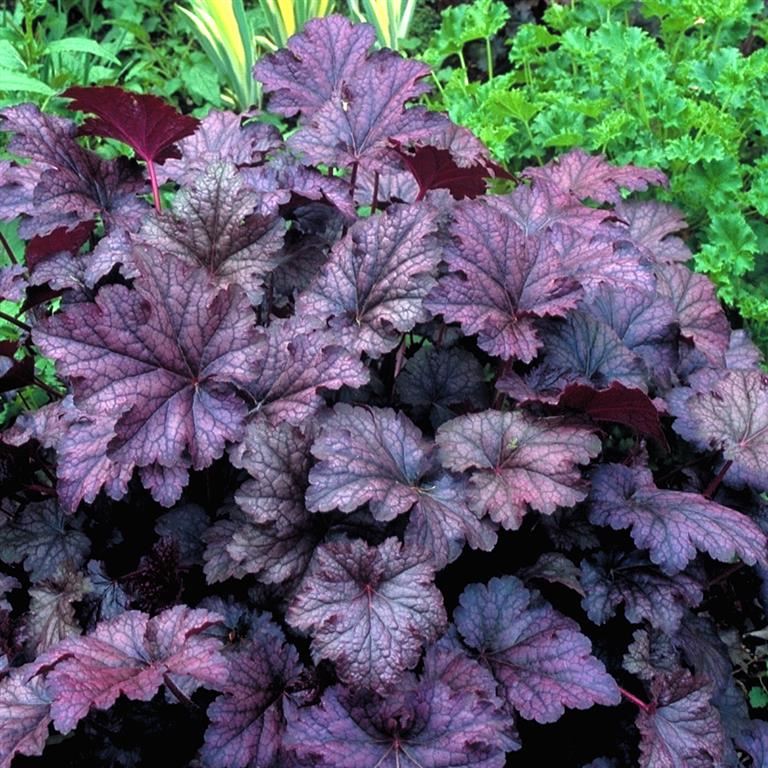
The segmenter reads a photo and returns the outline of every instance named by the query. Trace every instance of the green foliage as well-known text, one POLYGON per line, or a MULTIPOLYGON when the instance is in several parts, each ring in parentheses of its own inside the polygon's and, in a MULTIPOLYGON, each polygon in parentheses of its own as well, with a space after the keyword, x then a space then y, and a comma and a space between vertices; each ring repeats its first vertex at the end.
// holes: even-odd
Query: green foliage
POLYGON ((478 57, 476 70, 466 63, 467 44, 482 39, 490 51, 491 37, 504 27, 506 6, 497 0, 485 0, 446 11, 424 59, 436 69, 437 92, 430 106, 447 110, 452 118, 473 130, 514 171, 533 161, 543 162, 573 146, 604 153, 613 161, 659 167, 670 176, 670 188, 656 195, 681 206, 689 222, 696 269, 707 273, 717 285, 721 298, 739 310, 764 348, 768 348, 768 227, 764 220, 768 210, 768 52, 763 43, 768 33, 764 4, 759 0, 592 0, 548 7, 542 24, 524 24, 509 41, 509 70, 498 75, 478 57), (471 77, 482 66, 484 77, 471 77))

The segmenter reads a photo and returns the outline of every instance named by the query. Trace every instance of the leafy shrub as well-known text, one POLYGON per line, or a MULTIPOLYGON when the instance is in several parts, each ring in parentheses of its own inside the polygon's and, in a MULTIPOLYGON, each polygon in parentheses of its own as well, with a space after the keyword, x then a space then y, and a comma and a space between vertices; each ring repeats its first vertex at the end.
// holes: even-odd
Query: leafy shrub
MULTIPOLYGON (((688 222, 696 269, 711 276, 721 298, 738 309, 764 348, 768 343, 768 286, 765 267, 768 239, 764 218, 768 211, 765 121, 768 114, 768 51, 765 47, 765 4, 756 0, 718 2, 649 0, 638 3, 620 0, 554 4, 545 12, 543 23, 522 25, 508 42, 510 55, 503 74, 478 75, 463 58, 454 58, 472 41, 485 41, 489 51, 494 34, 503 29, 509 15, 503 3, 482 0, 474 5, 445 11, 444 22, 424 58, 438 70, 439 93, 429 101, 485 141, 497 157, 520 169, 529 161, 545 162, 554 153, 573 147, 604 153, 613 161, 660 167, 669 177, 670 187, 655 196, 681 206, 688 222)), ((479 66, 485 66, 485 55, 478 57, 479 66)))
POLYGON ((768 384, 749 338, 730 328, 708 279, 687 269, 682 217, 667 204, 625 199, 620 192, 666 183, 662 173, 572 152, 546 167, 528 169, 507 195, 483 195, 486 177, 501 172, 471 133, 411 102, 425 91, 426 66, 385 51, 371 53, 374 31, 333 15, 257 66, 271 109, 298 124, 285 142, 271 126, 219 111, 192 126, 150 98, 109 89, 75 94, 93 112, 81 131, 119 137, 156 163, 158 182, 177 188, 170 210, 151 204, 144 170, 124 158, 104 160, 79 144, 75 123, 26 105, 2 110, 0 124, 21 162, 5 164, 0 192, 4 217, 19 216, 28 262, 2 271, 3 288, 28 293, 41 284, 60 297, 59 312, 35 311, 30 343, 54 360, 71 393, 19 418, 4 434, 0 625, 6 671, 0 686, 0 761, 40 754, 58 764, 151 765, 157 743, 183 731, 175 764, 213 766, 504 766, 510 753, 546 765, 555 735, 589 727, 601 740, 554 739, 560 765, 737 766, 740 753, 761 760, 767 726, 751 719, 718 629, 735 622, 723 605, 746 585, 755 596, 755 575, 767 566, 764 516, 768 384), (49 725, 69 739, 48 739, 49 725))

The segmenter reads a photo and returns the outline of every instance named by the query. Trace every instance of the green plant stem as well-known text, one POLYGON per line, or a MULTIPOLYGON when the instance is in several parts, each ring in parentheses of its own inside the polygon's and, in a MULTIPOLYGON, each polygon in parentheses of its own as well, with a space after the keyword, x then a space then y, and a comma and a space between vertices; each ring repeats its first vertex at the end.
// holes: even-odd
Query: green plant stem
POLYGON ((485 41, 487 64, 488 80, 489 82, 494 79, 493 56, 492 52, 491 37, 486 37, 485 41))

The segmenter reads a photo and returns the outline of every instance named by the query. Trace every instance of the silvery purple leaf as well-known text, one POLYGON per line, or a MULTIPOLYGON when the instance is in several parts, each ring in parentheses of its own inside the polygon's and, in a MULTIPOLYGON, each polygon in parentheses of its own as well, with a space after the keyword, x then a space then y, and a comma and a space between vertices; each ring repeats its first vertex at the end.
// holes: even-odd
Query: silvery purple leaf
POLYGON ((720 367, 726 362, 724 356, 728 348, 730 337, 729 323, 715 293, 714 285, 708 277, 693 272, 684 265, 676 263, 656 266, 659 293, 667 297, 672 303, 678 315, 681 333, 686 338, 692 340, 696 348, 702 353, 712 365, 720 367))
POLYGON ((346 385, 354 387, 364 386, 370 375, 361 361, 359 354, 343 347, 333 333, 307 328, 306 317, 297 312, 297 317, 272 322, 266 330, 266 342, 253 357, 254 372, 248 387, 252 402, 252 412, 260 414, 272 425, 284 423, 299 426, 316 413, 325 402, 320 389, 337 390, 346 385))
POLYGON ((743 329, 731 329, 729 345, 726 355, 726 367, 730 369, 755 370, 759 368, 764 358, 763 354, 761 351, 751 339, 748 332, 743 329))
POLYGON ((319 705, 298 710, 288 736, 288 745, 310 764, 330 768, 503 768, 505 761, 504 753, 520 747, 512 735, 508 717, 500 708, 493 682, 482 667, 454 650, 450 657, 435 660, 434 646, 427 653, 424 672, 420 679, 407 672, 395 688, 386 695, 336 686, 326 691, 319 705), (458 686, 457 673, 462 684, 458 686))
POLYGON ((91 587, 88 594, 87 599, 91 605, 95 603, 94 610, 96 621, 112 619, 129 609, 130 599, 117 579, 110 578, 106 572, 103 561, 90 560, 87 565, 87 577, 91 587))
POLYGON ((526 582, 535 579, 540 579, 552 583, 558 583, 574 591, 584 597, 585 593, 580 581, 580 570, 570 559, 560 552, 544 552, 534 564, 518 571, 519 576, 526 582))
POLYGON ((261 302, 265 277, 280 263, 285 223, 280 219, 262 214, 260 196, 247 188, 233 164, 211 165, 192 182, 177 193, 171 211, 147 218, 139 236, 142 241, 149 243, 166 257, 171 255, 190 265, 204 267, 220 286, 238 285, 245 290, 252 304, 257 305, 261 302))
POLYGON ((241 579, 245 577, 248 573, 244 564, 236 560, 229 554, 228 549, 234 535, 242 526, 248 522, 243 512, 236 507, 230 511, 230 516, 220 518, 203 533, 202 539, 206 546, 204 553, 204 572, 208 583, 213 584, 231 578, 241 579))
POLYGON ((422 302, 435 283, 434 275, 441 257, 441 249, 435 237, 437 229, 437 213, 429 204, 423 203, 409 206, 397 205, 352 226, 344 238, 334 247, 329 260, 320 275, 297 300, 295 314, 324 328, 327 322, 341 344, 377 357, 390 351, 398 344, 401 334, 411 330, 417 323, 429 319, 422 302))
POLYGON ((491 519, 508 529, 518 529, 529 507, 543 514, 551 514, 560 506, 572 506, 586 497, 586 487, 578 467, 597 455, 601 447, 600 440, 589 429, 571 425, 557 418, 534 418, 520 411, 502 412, 490 410, 453 419, 440 427, 436 436, 442 465, 456 471, 470 470, 470 507, 479 515, 490 515, 491 519))
POLYGON ((80 529, 82 521, 66 516, 54 501, 29 503, 8 523, 0 529, 0 559, 7 563, 22 563, 33 582, 39 582, 52 577, 65 565, 76 568, 82 565, 90 548, 90 540, 80 529))
POLYGON ((164 467, 184 466, 187 451, 195 468, 204 468, 223 453, 226 442, 240 438, 247 406, 236 390, 249 379, 258 338, 247 299, 236 287, 217 291, 203 270, 193 270, 173 258, 158 258, 157 253, 146 252, 139 263, 142 273, 132 291, 121 285, 108 286, 99 291, 95 304, 77 304, 37 327, 33 337, 40 348, 56 359, 61 373, 72 378, 78 407, 88 415, 119 417, 106 454, 123 468, 158 464, 164 467))
POLYGON ((721 450, 725 461, 731 463, 723 482, 738 488, 748 485, 759 491, 768 490, 768 377, 760 371, 744 371, 720 370, 707 385, 690 392, 687 398, 669 399, 670 411, 676 418, 672 429, 701 450, 721 450))
POLYGON ((312 453, 319 461, 309 473, 310 484, 306 495, 307 507, 314 511, 329 511, 334 509, 350 513, 367 502, 374 519, 388 521, 409 510, 419 500, 421 479, 430 467, 430 445, 422 436, 420 431, 404 414, 388 409, 357 407, 341 403, 335 406, 333 414, 324 424, 319 436, 312 445, 312 453))
POLYGON ((680 654, 668 636, 661 631, 638 629, 633 632, 633 641, 628 647, 621 664, 625 670, 645 681, 649 682, 658 676, 679 671, 681 667, 680 654))
POLYGON ((683 570, 699 551, 704 551, 717 560, 729 562, 737 555, 747 564, 765 563, 767 540, 759 527, 746 515, 716 503, 698 494, 657 488, 650 470, 606 463, 597 468, 592 475, 590 520, 593 524, 608 526, 616 530, 630 528, 633 541, 639 547, 649 549, 651 560, 670 576, 683 570))
POLYGON ((287 727, 283 704, 289 689, 303 670, 296 649, 287 643, 280 629, 270 622, 263 622, 252 638, 227 655, 229 675, 223 686, 223 694, 211 703, 207 711, 209 723, 200 753, 205 768, 244 768, 249 765, 271 765, 281 751, 283 738, 287 727))
POLYGON ((179 605, 152 617, 138 611, 128 611, 109 621, 103 622, 89 635, 67 639, 46 655, 47 679, 53 702, 51 711, 56 729, 65 734, 70 732, 91 707, 107 710, 121 694, 131 699, 148 701, 163 683, 165 674, 178 674, 194 677, 199 685, 221 687, 227 677, 230 668, 220 653, 220 640, 204 635, 204 630, 221 620, 216 614, 179 605))
POLYGON ((591 643, 574 621, 557 612, 535 591, 528 591, 516 577, 493 578, 487 585, 472 584, 463 591, 454 614, 454 621, 464 641, 490 669, 503 688, 508 703, 524 717, 542 723, 554 722, 563 715, 565 708, 587 709, 595 704, 614 705, 620 702, 619 689, 600 661, 591 655, 591 643))
POLYGON ((671 205, 656 201, 620 200, 615 206, 615 212, 628 226, 629 230, 627 240, 647 259, 652 263, 686 262, 691 258, 691 251, 681 238, 672 234, 687 229, 687 224, 681 211, 671 205))
POLYGON ((768 764, 768 722, 761 720, 752 720, 748 731, 740 735, 737 740, 737 746, 751 756, 755 768, 765 768, 768 764))
POLYGON ((305 119, 310 117, 329 100, 339 97, 343 84, 356 77, 367 61, 369 52, 375 43, 376 35, 373 27, 366 24, 354 24, 342 15, 332 15, 325 18, 312 19, 305 26, 301 34, 294 35, 282 50, 264 57, 254 68, 254 75, 264 86, 264 91, 270 95, 269 102, 270 111, 287 116, 300 112, 305 119))
POLYGON ((199 175, 213 165, 224 163, 239 166, 249 166, 262 162, 267 152, 279 147, 281 142, 279 133, 274 126, 258 122, 249 122, 243 125, 244 115, 227 112, 212 110, 201 122, 193 134, 182 139, 177 145, 181 155, 181 159, 169 158, 158 170, 160 176, 171 178, 183 187, 189 184, 199 175))
POLYGON ((460 556, 466 542, 472 548, 488 552, 493 549, 497 541, 496 527, 487 518, 479 519, 477 514, 469 508, 467 482, 449 475, 443 475, 433 480, 421 484, 417 501, 411 510, 404 537, 406 547, 417 548, 430 552, 437 571, 460 556))
POLYGON ((640 743, 640 768, 720 768, 724 749, 724 735, 717 711, 710 703, 711 687, 703 681, 692 678, 686 671, 671 675, 657 677, 652 683, 653 703, 646 710, 641 709, 636 719, 636 723, 641 736, 640 743))
POLYGON ((25 269, 23 265, 10 265, 0 269, 0 300, 18 301, 22 301, 25 295, 25 291, 27 286, 27 280, 25 274, 25 269))
POLYGON ((442 314, 447 322, 459 322, 466 335, 478 334, 478 345, 488 353, 506 359, 515 358, 530 363, 542 345, 533 318, 548 316, 564 316, 580 302, 583 292, 580 283, 569 275, 560 253, 551 247, 546 238, 528 238, 512 219, 480 201, 457 206, 451 232, 459 243, 456 249, 447 250, 445 257, 451 274, 442 278, 425 303, 430 312, 442 314))
POLYGON ((484 381, 483 368, 475 356, 468 351, 457 347, 443 348, 422 346, 406 363, 396 380, 396 390, 401 402, 412 407, 417 415, 430 411, 430 420, 435 427, 457 415, 453 409, 464 404, 470 404, 474 407, 484 408, 488 406, 488 389, 484 381))
POLYGON ((703 582, 688 573, 680 573, 671 578, 660 572, 649 562, 633 553, 620 558, 614 558, 602 553, 598 553, 590 560, 581 560, 581 582, 584 592, 582 607, 593 622, 603 624, 614 615, 619 605, 624 604, 624 616, 631 624, 638 624, 646 620, 653 626, 672 636, 676 633, 687 607, 696 607, 703 598, 703 582))
POLYGON ((41 755, 48 737, 49 725, 51 721, 50 710, 51 699, 45 683, 40 677, 27 678, 24 668, 13 671, 0 682, 0 768, 10 768, 15 755, 41 755))
POLYGON ((289 607, 286 617, 289 625, 312 634, 312 652, 315 659, 328 659, 334 662, 340 679, 354 687, 381 690, 396 682, 404 670, 414 667, 421 654, 422 647, 434 641, 445 628, 447 623, 441 595, 433 583, 434 568, 427 553, 405 549, 395 538, 389 538, 377 547, 370 547, 360 540, 337 540, 318 547, 305 577, 289 607))

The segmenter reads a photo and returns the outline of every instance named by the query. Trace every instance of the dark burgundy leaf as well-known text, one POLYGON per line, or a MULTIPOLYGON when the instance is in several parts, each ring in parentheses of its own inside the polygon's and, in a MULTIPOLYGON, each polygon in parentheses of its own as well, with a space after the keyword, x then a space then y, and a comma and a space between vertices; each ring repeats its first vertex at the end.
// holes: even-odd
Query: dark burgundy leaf
POLYGON ((312 447, 312 453, 319 461, 309 473, 310 484, 306 496, 308 508, 314 511, 327 511, 335 509, 350 513, 367 502, 374 518, 385 522, 411 509, 418 500, 420 492, 420 480, 430 467, 429 455, 431 446, 423 438, 419 429, 403 414, 392 410, 367 407, 354 407, 343 403, 335 406, 333 415, 326 423, 312 447))
POLYGON ((640 746, 640 768, 720 768, 724 748, 724 736, 717 710, 710 704, 711 686, 683 672, 673 675, 657 677, 652 684, 653 701, 647 710, 641 710, 637 716, 636 723, 641 735, 640 746))
POLYGON ((40 263, 50 257, 63 252, 72 255, 76 255, 88 240, 94 229, 95 221, 84 221, 72 229, 60 228, 54 230, 46 236, 35 236, 27 243, 25 251, 25 262, 32 273, 40 263))
POLYGON ((396 688, 385 697, 376 693, 350 690, 338 685, 327 690, 319 706, 298 710, 297 719, 291 726, 288 743, 308 764, 336 768, 449 768, 502 768, 505 764, 504 752, 520 747, 510 732, 509 721, 500 708, 493 684, 484 669, 455 650, 442 650, 441 646, 434 646, 427 653, 424 672, 420 680, 410 673, 405 674, 396 688))
POLYGON ((248 388, 253 404, 252 411, 261 414, 274 426, 283 422, 299 427, 325 404, 321 389, 337 390, 344 386, 360 387, 368 382, 369 373, 356 352, 344 348, 334 334, 320 330, 313 331, 307 328, 306 319, 299 313, 296 318, 273 322, 266 331, 266 342, 253 357, 253 376, 248 388))
POLYGON ((766 537, 750 518, 734 510, 716 503, 698 494, 657 488, 650 470, 641 467, 634 468, 616 464, 605 464, 595 470, 592 477, 590 520, 597 525, 604 525, 619 530, 631 527, 633 540, 638 547, 650 549, 650 558, 671 576, 683 570, 699 551, 704 551, 717 560, 730 562, 736 555, 749 564, 766 562, 766 537))
POLYGON ((535 179, 538 185, 546 185, 555 190, 566 199, 572 195, 579 200, 588 198, 600 203, 618 203, 621 199, 620 189, 645 190, 650 185, 667 185, 667 177, 658 170, 633 166, 615 166, 608 163, 603 155, 589 155, 578 148, 559 157, 541 168, 529 168, 522 172, 524 176, 535 179))
POLYGON ((670 411, 676 418, 672 429, 702 450, 720 450, 730 466, 724 478, 725 482, 736 487, 751 486, 760 491, 768 490, 768 396, 768 376, 760 371, 719 370, 710 384, 697 391, 690 391, 687 398, 670 399, 670 411))
POLYGON ((19 343, 14 341, 0 341, 0 393, 12 391, 32 384, 34 379, 34 356, 24 353, 21 358, 17 360, 17 352, 19 348, 19 343))
POLYGON ((629 427, 644 436, 653 438, 661 447, 668 448, 657 409, 650 398, 639 389, 629 388, 618 382, 614 381, 607 389, 597 389, 588 385, 574 383, 566 386, 559 399, 558 406, 582 411, 597 421, 603 421, 622 424, 629 427))
POLYGON ((288 609, 286 620, 295 628, 311 632, 313 658, 334 660, 340 679, 356 687, 380 690, 396 682, 404 670, 411 668, 417 663, 423 646, 433 642, 446 627, 446 618, 441 595, 433 583, 434 568, 426 552, 403 550, 397 539, 390 538, 377 547, 369 547, 361 540, 341 540, 318 546, 306 576, 288 609))
POLYGON ((200 755, 206 768, 244 768, 249 765, 270 766, 280 752, 286 728, 283 700, 303 669, 296 650, 286 642, 280 629, 265 617, 257 623, 250 640, 228 655, 229 675, 223 687, 224 693, 209 706, 207 712, 209 723, 200 755))
POLYGON ((559 253, 550 247, 546 239, 528 238, 513 220, 480 201, 459 206, 455 211, 452 232, 461 245, 456 249, 448 250, 445 256, 452 274, 442 279, 425 303, 430 312, 442 314, 448 322, 460 322, 466 335, 478 334, 478 345, 486 351, 503 359, 516 358, 529 362, 535 357, 541 344, 533 318, 548 316, 562 316, 578 305, 583 295, 581 285, 570 276, 559 253))
POLYGON ((588 429, 571 425, 559 419, 535 419, 521 412, 485 411, 481 413, 459 417, 442 425, 437 432, 436 441, 440 450, 440 459, 444 466, 455 471, 471 470, 470 493, 470 507, 479 515, 487 515, 507 529, 518 529, 529 506, 542 514, 551 514, 560 506, 572 506, 586 497, 585 485, 576 465, 587 463, 600 452, 600 440, 588 429))
POLYGON ((567 708, 587 709, 595 704, 614 705, 620 702, 620 693, 612 677, 606 673, 603 664, 591 655, 591 643, 574 621, 560 614, 541 598, 538 592, 527 590, 516 577, 493 578, 488 585, 474 584, 464 590, 454 615, 455 623, 465 643, 477 653, 503 687, 507 702, 525 718, 544 723, 557 721, 567 708))
POLYGON ((48 735, 48 727, 51 721, 50 710, 50 697, 44 682, 38 678, 27 679, 24 668, 12 672, 0 682, 0 768, 10 768, 15 754, 38 755, 42 754, 48 735))
POLYGON ((377 357, 393 349, 399 341, 401 334, 411 330, 416 323, 429 318, 422 301, 435 283, 433 275, 441 258, 441 250, 435 237, 437 226, 437 213, 427 202, 408 206, 396 205, 352 226, 345 237, 334 247, 329 261, 321 274, 297 300, 296 314, 308 321, 312 320, 324 327, 327 321, 342 345, 364 351, 373 357, 377 357))
POLYGON ((483 367, 472 353, 458 347, 442 348, 423 346, 406 363, 396 380, 396 391, 402 402, 413 407, 417 416, 430 411, 430 420, 434 428, 457 415, 455 409, 464 404, 477 408, 486 408, 489 404, 488 389, 484 381, 483 367))
POLYGON ((76 568, 82 565, 90 548, 90 539, 79 530, 81 521, 67 517, 54 501, 29 503, 16 517, 0 529, 0 559, 7 563, 22 563, 34 583, 53 577, 65 565, 76 568))
POLYGON ((582 606, 591 620, 598 624, 603 624, 614 615, 618 606, 624 603, 624 614, 629 623, 638 624, 646 620, 653 626, 672 636, 676 633, 687 607, 696 607, 703 598, 703 585, 700 579, 686 573, 676 574, 673 579, 661 573, 643 558, 632 554, 619 559, 598 552, 591 560, 581 560, 581 582, 584 592, 582 606))
POLYGON ((86 119, 78 133, 114 138, 131 146, 145 162, 161 162, 170 157, 179 155, 174 144, 195 131, 200 121, 190 116, 183 116, 159 98, 150 94, 133 93, 116 86, 86 87, 75 86, 67 89, 61 96, 72 100, 67 108, 95 115, 86 119))
POLYGON ((210 166, 188 186, 181 189, 174 200, 171 212, 149 218, 143 226, 139 237, 162 253, 172 255, 190 265, 203 267, 223 286, 238 285, 246 291, 252 304, 258 305, 262 300, 264 279, 280 262, 284 231, 284 221, 260 213, 261 196, 248 189, 233 165, 217 164, 210 166))
POLYGON ((301 34, 292 37, 285 48, 261 59, 254 69, 255 78, 263 83, 265 92, 271 95, 269 99, 269 111, 288 116, 301 112, 304 118, 310 117, 329 100, 339 97, 343 84, 356 77, 367 61, 367 55, 377 39, 372 26, 355 24, 340 14, 324 18, 312 19, 305 26, 301 34))
POLYGON ((227 679, 229 666, 220 653, 220 641, 204 634, 204 630, 220 621, 219 615, 203 610, 193 610, 180 604, 152 618, 138 611, 128 611, 109 621, 100 623, 91 635, 70 638, 57 646, 38 663, 48 670, 47 679, 53 702, 51 711, 55 726, 61 733, 69 733, 91 708, 108 709, 121 694, 131 699, 146 701, 153 697, 167 675, 182 675, 194 678, 197 684, 220 688, 227 679))

